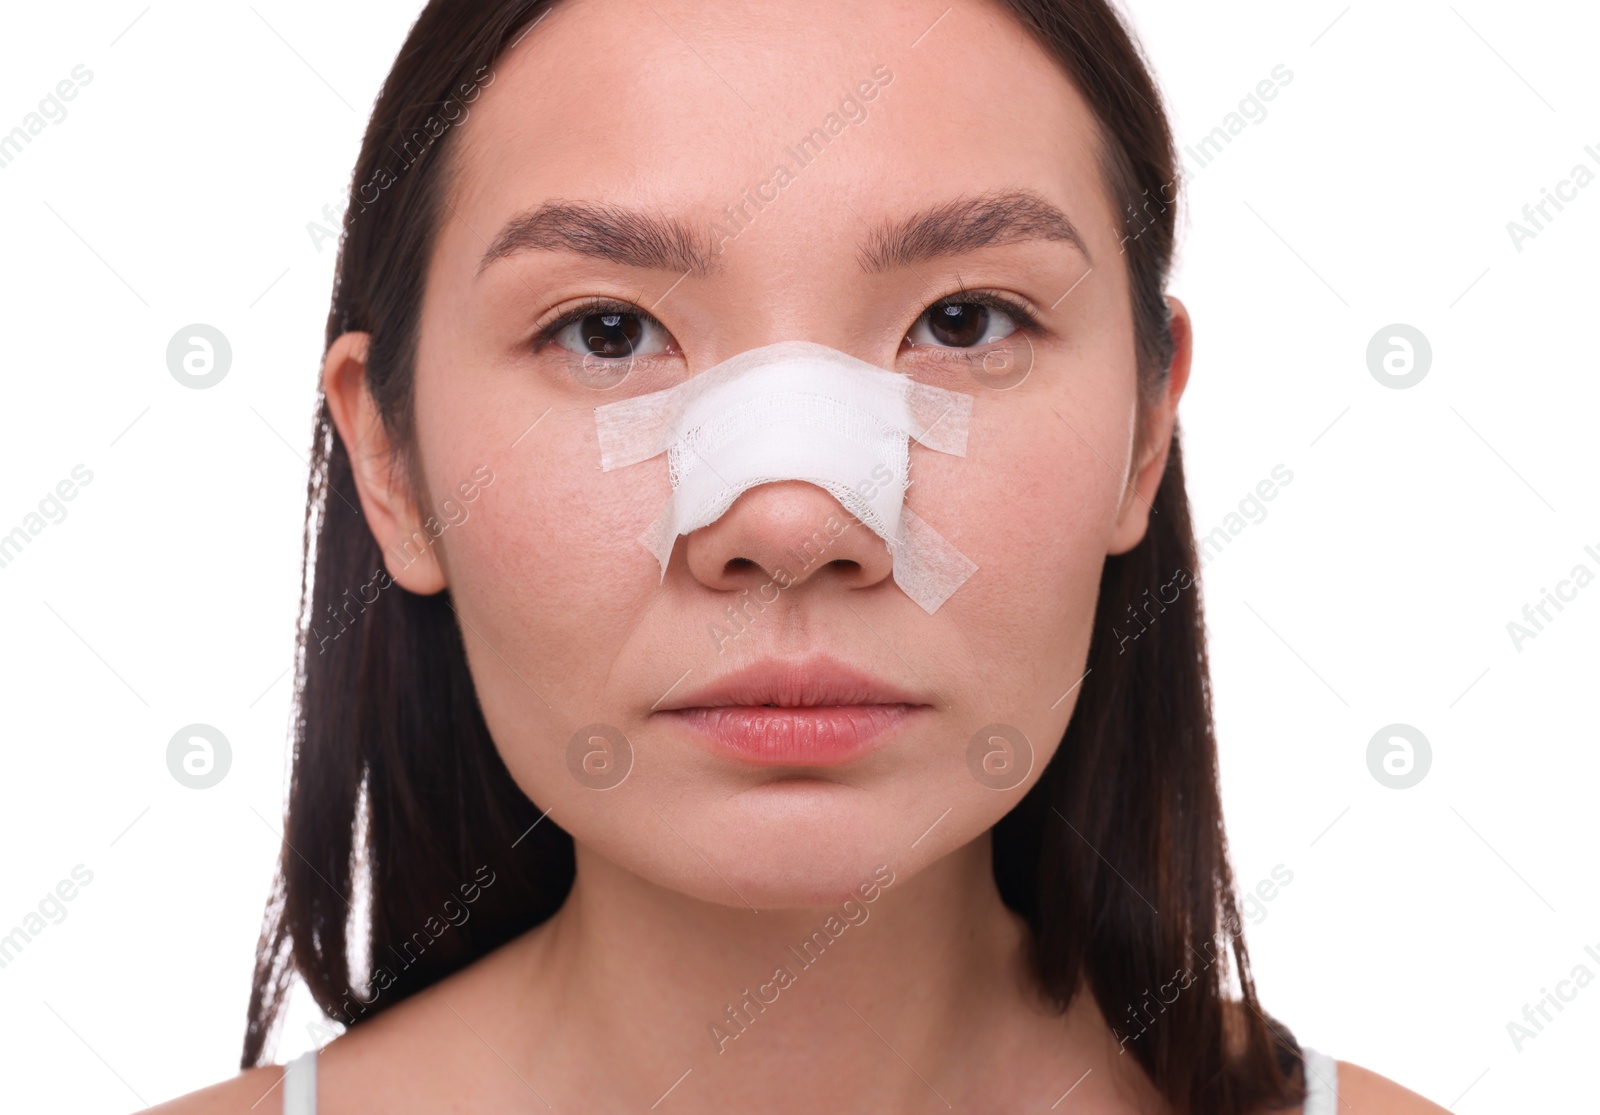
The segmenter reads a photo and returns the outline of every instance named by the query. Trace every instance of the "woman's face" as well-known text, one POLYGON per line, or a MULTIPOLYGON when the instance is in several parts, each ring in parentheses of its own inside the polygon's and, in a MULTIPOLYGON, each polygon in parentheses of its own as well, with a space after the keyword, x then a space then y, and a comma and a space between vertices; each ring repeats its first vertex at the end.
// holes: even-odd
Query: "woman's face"
MULTIPOLYGON (((409 511, 365 451, 358 453, 368 514, 396 581, 416 592, 449 588, 487 725, 517 784, 585 847, 649 881, 720 904, 776 906, 837 902, 885 863, 902 878, 979 836, 1018 801, 1048 762, 1072 711, 1085 662, 1103 559, 1138 542, 1165 453, 1135 460, 1136 387, 1133 326, 1118 215, 1106 191, 1092 115, 1067 77, 998 7, 813 2, 802 5, 566 0, 496 64, 450 149, 452 176, 425 287, 415 385, 423 511, 409 511), (887 546, 818 487, 795 481, 750 489, 715 523, 678 540, 665 575, 639 540, 672 492, 663 456, 610 473, 600 470, 595 407, 672 386, 742 351, 785 340, 811 340, 974 400, 965 458, 914 447, 906 505, 977 565, 977 572, 932 615, 896 586, 887 546), (827 544, 807 569, 794 556, 819 532, 827 544), (868 679, 828 682, 823 658, 868 679), (728 693, 706 693, 747 670, 728 693)), ((1151 444, 1166 446, 1181 374, 1151 421, 1151 444)))

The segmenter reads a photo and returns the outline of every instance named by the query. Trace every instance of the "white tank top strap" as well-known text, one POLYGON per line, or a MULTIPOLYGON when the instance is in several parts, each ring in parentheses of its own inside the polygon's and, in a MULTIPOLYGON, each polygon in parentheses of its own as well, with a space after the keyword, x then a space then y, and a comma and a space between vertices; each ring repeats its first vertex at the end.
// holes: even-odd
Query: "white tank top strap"
MULTIPOLYGON (((1307 1091, 1303 1115, 1337 1115, 1337 1065, 1335 1059, 1304 1046, 1303 1051, 1307 1091)), ((316 1115, 317 1108, 316 1067, 317 1050, 313 1049, 286 1063, 284 1077, 284 1115, 316 1115)))
POLYGON ((1334 1058, 1303 1046, 1306 1087, 1306 1098, 1303 1110, 1304 1115, 1336 1115, 1338 1100, 1338 1081, 1337 1064, 1334 1058))
POLYGON ((286 1063, 284 1067, 283 1090, 283 1115, 316 1115, 317 1105, 317 1079, 316 1064, 317 1050, 313 1049, 286 1063))

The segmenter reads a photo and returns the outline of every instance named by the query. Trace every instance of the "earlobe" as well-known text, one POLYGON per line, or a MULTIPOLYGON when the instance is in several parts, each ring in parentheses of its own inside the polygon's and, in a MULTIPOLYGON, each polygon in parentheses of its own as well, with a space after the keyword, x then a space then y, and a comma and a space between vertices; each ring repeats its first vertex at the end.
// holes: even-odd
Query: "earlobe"
POLYGON ((371 335, 353 331, 337 338, 326 353, 322 375, 323 390, 336 431, 349 457, 363 515, 380 548, 391 579, 409 591, 423 595, 437 593, 445 587, 443 571, 434 548, 434 539, 422 530, 419 515, 403 470, 366 383, 366 364, 371 335))
POLYGON ((1135 465, 1107 550, 1108 555, 1118 555, 1133 549, 1145 536, 1156 495, 1165 472, 1172 440, 1177 427, 1177 407, 1188 381, 1192 357, 1192 326, 1186 307, 1176 297, 1168 296, 1173 354, 1161 400, 1144 417, 1146 428, 1143 459, 1135 465))

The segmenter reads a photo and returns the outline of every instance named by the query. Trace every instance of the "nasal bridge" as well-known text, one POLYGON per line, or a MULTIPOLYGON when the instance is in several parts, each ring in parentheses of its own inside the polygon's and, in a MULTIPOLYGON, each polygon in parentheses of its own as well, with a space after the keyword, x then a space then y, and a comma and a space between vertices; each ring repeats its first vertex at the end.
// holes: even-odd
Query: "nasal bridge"
POLYGON ((673 495, 639 542, 659 559, 663 580, 676 539, 717 521, 748 489, 771 482, 801 481, 820 486, 891 547, 894 581, 929 614, 935 612, 978 568, 903 503, 909 479, 909 441, 948 455, 965 456, 973 400, 969 395, 923 384, 818 343, 788 340, 736 355, 672 388, 595 408, 602 470, 610 471, 666 454, 673 495))

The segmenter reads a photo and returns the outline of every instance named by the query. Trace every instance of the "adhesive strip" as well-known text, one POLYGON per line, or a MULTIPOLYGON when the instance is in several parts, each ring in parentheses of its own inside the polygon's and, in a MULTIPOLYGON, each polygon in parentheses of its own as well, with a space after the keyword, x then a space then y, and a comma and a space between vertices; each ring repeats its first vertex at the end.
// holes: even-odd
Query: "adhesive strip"
POLYGON ((972 396, 916 382, 824 345, 789 340, 740 353, 672 388, 595 408, 602 469, 609 472, 666 453, 673 495, 640 541, 660 562, 663 580, 676 538, 717 521, 745 491, 762 484, 798 479, 824 488, 850 513, 890 545, 895 583, 926 611, 933 614, 978 568, 903 504, 909 477, 909 440, 953 456, 965 456, 972 396))

